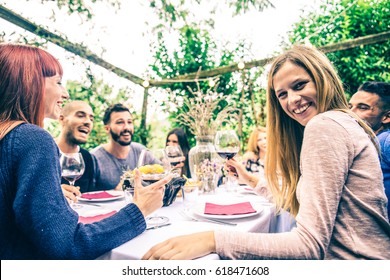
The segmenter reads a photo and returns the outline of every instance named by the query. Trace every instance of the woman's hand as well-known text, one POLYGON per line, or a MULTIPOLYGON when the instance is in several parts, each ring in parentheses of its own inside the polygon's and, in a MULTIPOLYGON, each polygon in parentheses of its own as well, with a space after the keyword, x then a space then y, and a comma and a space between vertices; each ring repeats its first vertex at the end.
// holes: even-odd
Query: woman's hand
POLYGON ((229 174, 229 175, 233 175, 238 177, 239 181, 244 183, 254 188, 257 184, 259 180, 259 178, 255 175, 247 171, 245 167, 242 163, 237 161, 233 158, 228 160, 227 159, 225 166, 225 170, 227 170, 229 174))
POLYGON ((134 186, 134 192, 133 203, 136 204, 144 216, 145 217, 149 215, 156 210, 163 206, 163 198, 165 190, 165 186, 172 178, 171 174, 164 178, 148 186, 143 187, 141 183, 141 175, 139 170, 135 170, 134 186))
POLYGON ((76 202, 77 202, 77 196, 81 196, 80 188, 78 187, 73 186, 64 184, 61 185, 62 191, 63 193, 68 202, 71 203, 71 201, 76 202))
POLYGON ((179 161, 180 162, 173 167, 175 168, 180 168, 184 167, 184 163, 186 159, 187 158, 183 156, 178 159, 179 161))
POLYGON ((144 260, 181 260, 192 259, 200 257, 206 255, 210 253, 215 252, 215 244, 214 233, 212 230, 207 232, 201 232, 193 234, 175 237, 158 244, 151 248, 142 258, 144 260))

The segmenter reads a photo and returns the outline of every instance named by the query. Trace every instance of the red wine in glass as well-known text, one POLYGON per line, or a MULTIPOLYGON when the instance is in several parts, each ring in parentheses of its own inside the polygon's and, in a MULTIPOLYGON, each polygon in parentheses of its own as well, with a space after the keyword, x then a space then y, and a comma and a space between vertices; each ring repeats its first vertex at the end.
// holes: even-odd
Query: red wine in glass
POLYGON ((74 184, 75 181, 79 179, 79 178, 83 175, 77 172, 75 173, 71 171, 65 170, 62 173, 62 177, 66 180, 74 184))
MULTIPOLYGON (((61 176, 68 181, 71 186, 74 186, 75 181, 80 178, 83 174, 85 169, 85 164, 81 153, 62 153, 60 159, 61 172, 61 176)), ((82 207, 81 205, 76 203, 72 203, 71 206, 76 209, 82 207)))
MULTIPOLYGON (((235 131, 233 130, 226 130, 222 131, 217 131, 214 142, 214 145, 219 156, 223 158, 224 159, 229 160, 233 158, 239 151, 240 143, 237 135, 235 131)), ((237 172, 235 168, 232 166, 230 166, 229 169, 231 173, 235 176, 237 176, 237 172)))
POLYGON ((234 157, 237 153, 238 152, 228 152, 224 151, 222 152, 217 152, 219 156, 220 156, 224 159, 228 159, 228 160, 234 157))

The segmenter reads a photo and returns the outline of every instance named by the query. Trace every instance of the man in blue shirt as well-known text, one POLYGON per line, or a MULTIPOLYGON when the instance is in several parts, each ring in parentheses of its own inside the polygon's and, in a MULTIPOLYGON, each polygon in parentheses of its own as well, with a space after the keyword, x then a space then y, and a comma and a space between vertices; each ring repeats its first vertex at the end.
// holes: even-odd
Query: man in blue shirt
MULTIPOLYGON (((371 81, 363 83, 359 88, 357 92, 352 96, 349 102, 350 109, 371 126, 378 138, 381 150, 381 164, 384 180, 385 192, 389 202, 390 200, 390 83, 382 82, 371 81)), ((388 202, 388 215, 390 220, 390 206, 388 202)))

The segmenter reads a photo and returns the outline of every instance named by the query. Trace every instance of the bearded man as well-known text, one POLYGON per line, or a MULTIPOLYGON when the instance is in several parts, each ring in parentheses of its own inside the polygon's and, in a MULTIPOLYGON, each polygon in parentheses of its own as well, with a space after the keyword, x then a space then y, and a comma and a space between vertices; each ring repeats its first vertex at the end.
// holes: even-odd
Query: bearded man
POLYGON ((69 200, 77 201, 76 197, 85 192, 95 191, 94 182, 94 177, 96 164, 95 160, 88 150, 82 148, 78 145, 87 143, 89 134, 92 130, 93 126, 94 117, 92 109, 86 102, 77 100, 68 103, 63 107, 59 118, 59 122, 61 126, 61 131, 59 136, 56 141, 61 153, 81 153, 85 163, 85 170, 83 174, 75 183, 76 187, 70 186, 68 181, 62 178, 62 187, 65 197, 69 200))
MULTIPOLYGON (((103 119, 105 129, 109 136, 109 142, 105 144, 100 145, 91 151, 97 161, 96 188, 100 190, 121 189, 120 183, 123 172, 127 170, 133 170, 137 167, 137 163, 141 152, 146 147, 138 143, 133 142, 134 128, 132 115, 129 108, 121 104, 115 104, 106 109, 103 119)), ((152 164, 159 163, 159 161, 152 157, 147 159, 146 164, 152 164)))

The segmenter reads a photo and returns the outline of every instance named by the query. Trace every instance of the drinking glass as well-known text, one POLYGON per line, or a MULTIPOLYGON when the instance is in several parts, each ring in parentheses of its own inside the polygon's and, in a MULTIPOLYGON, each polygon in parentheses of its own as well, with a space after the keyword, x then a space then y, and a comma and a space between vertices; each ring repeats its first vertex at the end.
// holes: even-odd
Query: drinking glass
MULTIPOLYGON (((168 158, 166 154, 164 149, 154 150, 145 149, 141 151, 137 165, 137 166, 141 173, 141 179, 145 182, 151 184, 165 177, 171 170, 171 166, 168 158), (157 164, 149 164, 153 159, 153 158, 158 160, 160 162, 157 164)), ((155 212, 152 216, 146 217, 147 228, 157 228, 169 222, 169 218, 165 216, 160 216, 155 212)))
MULTIPOLYGON (((240 142, 238 136, 234 130, 225 130, 221 131, 217 131, 214 142, 214 144, 217 154, 224 159, 230 159, 234 157, 239 151, 240 147, 240 142)), ((226 184, 230 188, 235 190, 238 185, 236 177, 237 175, 235 168, 231 166, 230 171, 235 175, 234 179, 232 176, 228 176, 226 184)))
POLYGON ((182 197, 183 201, 184 211, 190 211, 193 206, 198 202, 199 193, 199 189, 202 183, 198 181, 192 179, 188 179, 186 183, 182 188, 182 197))
POLYGON ((239 151, 240 146, 240 142, 236 133, 234 130, 225 130, 221 131, 217 131, 214 142, 215 149, 219 156, 220 156, 224 159, 230 159, 234 157, 239 151))
POLYGON ((141 179, 145 182, 150 184, 155 182, 165 177, 171 170, 171 166, 168 157, 163 149, 153 150, 145 149, 141 151, 138 161, 137 166, 141 173, 141 179), (158 163, 152 164, 150 163, 156 160, 158 161, 158 163))
MULTIPOLYGON (((74 186, 76 180, 77 180, 83 175, 85 168, 85 164, 81 153, 63 153, 60 158, 61 174, 61 175, 64 179, 68 181, 71 186, 74 186)), ((80 204, 78 204, 71 202, 71 206, 75 209, 78 209, 82 207, 80 204)))
POLYGON ((184 162, 185 160, 185 158, 180 146, 176 145, 174 146, 166 146, 165 148, 165 152, 167 156, 171 166, 171 173, 173 173, 175 175, 180 176, 181 174, 181 166, 178 166, 179 164, 184 162))

